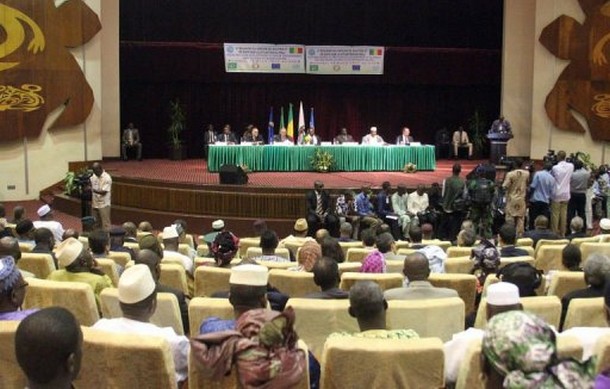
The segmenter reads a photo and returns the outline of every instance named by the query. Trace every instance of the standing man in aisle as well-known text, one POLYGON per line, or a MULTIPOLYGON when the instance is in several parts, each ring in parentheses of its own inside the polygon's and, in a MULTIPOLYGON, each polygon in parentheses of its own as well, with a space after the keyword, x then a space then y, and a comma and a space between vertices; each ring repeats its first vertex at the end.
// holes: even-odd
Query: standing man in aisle
POLYGON ((526 200, 527 190, 530 176, 529 171, 522 168, 524 162, 511 162, 511 166, 516 168, 506 174, 504 182, 502 186, 506 191, 506 207, 505 220, 508 222, 513 221, 516 228, 517 237, 520 237, 524 232, 524 221, 527 207, 526 200))
POLYGON ((102 166, 99 162, 95 162, 92 167, 93 174, 90 179, 92 195, 92 214, 95 218, 97 227, 109 231, 111 227, 111 192, 112 180, 110 175, 103 170, 102 166))
POLYGON ((566 155, 565 151, 561 150, 557 153, 558 163, 553 167, 551 173, 555 179, 555 188, 551 204, 551 228, 554 233, 562 237, 565 236, 567 225, 567 209, 571 194, 570 189, 570 183, 571 177, 574 171, 574 165, 565 161, 566 155))

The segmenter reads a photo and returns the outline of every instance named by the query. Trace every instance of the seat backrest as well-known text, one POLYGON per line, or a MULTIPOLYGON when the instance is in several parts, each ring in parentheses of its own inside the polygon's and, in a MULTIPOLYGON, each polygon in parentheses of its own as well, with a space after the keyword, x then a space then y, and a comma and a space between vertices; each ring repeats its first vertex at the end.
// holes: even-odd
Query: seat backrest
POLYGON ((348 292, 356 282, 365 280, 376 282, 384 291, 389 289, 402 287, 404 276, 399 273, 369 273, 349 272, 341 274, 340 288, 348 292))
POLYGON ((445 273, 454 273, 471 274, 474 264, 473 260, 468 256, 464 256, 458 257, 447 258, 444 263, 445 267, 445 273))
POLYGON ((502 268, 507 265, 512 263, 519 262, 525 262, 530 264, 534 267, 535 261, 533 257, 528 255, 528 256, 506 257, 501 257, 500 259, 500 263, 499 268, 502 268))
MULTIPOLYGON (((157 307, 155 312, 150 319, 150 322, 161 327, 172 327, 178 335, 184 335, 183 325, 178 302, 176 296, 170 293, 157 293, 157 307)), ((105 288, 100 294, 102 312, 103 318, 114 318, 123 317, 119 302, 117 288, 105 288)))
POLYGON ((197 256, 202 257, 207 257, 209 254, 209 246, 205 243, 203 244, 199 244, 196 249, 197 253, 197 256))
POLYGON ((465 315, 464 302, 459 297, 453 297, 449 298, 430 299, 412 300, 392 300, 388 301, 388 309, 386 315, 388 328, 393 329, 412 329, 418 333, 420 337, 437 337, 444 341, 450 340, 453 334, 464 330, 465 315))
POLYGON ((593 253, 603 254, 609 256, 610 256, 610 242, 598 243, 588 242, 580 244, 580 248, 583 262, 593 253))
MULTIPOLYGON (((523 306, 523 310, 530 312, 542 318, 549 324, 557 328, 559 328, 561 314, 561 300, 555 296, 535 296, 533 297, 524 297, 520 298, 520 301, 523 306)), ((474 327, 480 329, 484 329, 487 323, 486 312, 486 298, 482 298, 478 309, 474 327)))
POLYGON ((420 249, 410 248, 399 248, 397 251, 397 255, 402 255, 407 256, 413 253, 418 251, 420 249))
POLYGON ((470 257, 473 248, 471 247, 467 247, 451 246, 447 248, 447 256, 448 258, 461 257, 470 257))
POLYGON ((106 257, 115 261, 116 263, 124 268, 131 259, 131 257, 130 253, 126 252, 124 252, 110 251, 106 257))
POLYGON ((451 248, 452 246, 452 242, 450 241, 444 241, 435 239, 431 240, 424 240, 426 239, 422 240, 422 244, 436 245, 446 252, 450 246, 451 248))
POLYGON ((476 288, 477 280, 475 276, 471 274, 462 274, 456 273, 452 274, 434 273, 429 276, 428 280, 433 286, 447 288, 456 290, 459 296, 463 300, 466 314, 470 313, 474 308, 476 293, 476 288))
POLYGON ((363 246, 362 242, 360 241, 355 241, 351 242, 339 242, 339 244, 341 247, 345 258, 347 256, 347 252, 349 248, 362 248, 363 246))
POLYGON ((291 297, 302 297, 310 293, 316 292, 320 290, 319 286, 316 285, 313 278, 313 273, 298 271, 294 271, 283 269, 272 269, 269 273, 269 283, 283 293, 291 297))
POLYGON ((234 319, 234 312, 233 307, 227 298, 196 297, 190 300, 188 308, 189 312, 189 319, 191 331, 192 334, 198 334, 200 326, 204 319, 214 316, 224 320, 229 320, 234 319))
POLYGON ((178 252, 183 255, 188 256, 186 257, 192 258, 192 256, 191 254, 193 250, 193 248, 186 243, 180 243, 178 248, 178 252))
MULTIPOLYGON (((244 257, 241 258, 251 258, 258 257, 262 255, 262 249, 259 247, 249 247, 246 252, 244 257)), ((284 258, 289 261, 290 261, 290 254, 288 249, 286 248, 276 248, 275 251, 275 255, 284 258)))
POLYGON ((338 264, 339 270, 340 275, 341 275, 346 272, 357 272, 359 271, 361 267, 361 263, 357 262, 344 262, 338 264))
POLYGON ((536 244, 535 248, 534 257, 537 257, 539 249, 544 246, 547 245, 564 245, 564 246, 569 243, 570 243, 569 240, 565 239, 556 239, 558 240, 550 239, 540 239, 536 244))
MULTIPOLYGON (((386 272, 389 273, 395 273, 402 274, 402 273, 404 266, 404 260, 386 260, 386 272)), ((358 272, 359 268, 353 271, 358 272)))
POLYGON ((136 242, 124 242, 123 246, 128 248, 132 250, 136 255, 137 256, 140 250, 139 244, 136 242))
POLYGON ((443 357, 442 341, 437 338, 403 339, 370 339, 345 336, 329 338, 325 344, 322 359, 321 387, 326 389, 343 388, 439 388, 444 386, 443 357))
POLYGON ((177 388, 175 377, 175 367, 170 346, 165 339, 155 336, 144 336, 132 334, 123 334, 107 332, 91 328, 82 327, 83 335, 83 355, 80 374, 74 383, 76 388, 177 388))
POLYGON ((601 336, 597 339, 595 347, 594 355, 597 355, 596 373, 602 373, 610 368, 610 334, 601 336))
POLYGON ((242 258, 246 257, 249 255, 247 253, 249 248, 253 247, 258 248, 260 248, 260 238, 256 237, 245 237, 240 239, 239 246, 239 257, 242 258))
POLYGON ((213 293, 221 291, 229 291, 229 281, 231 270, 226 268, 220 268, 213 266, 200 266, 195 270, 195 274, 194 281, 195 279, 194 291, 195 297, 201 297, 205 296, 210 297, 213 293))
POLYGON ((30 243, 26 242, 23 242, 19 241, 18 243, 19 247, 19 251, 22 253, 29 253, 33 250, 34 246, 30 243))
POLYGON ((285 262, 265 261, 257 261, 258 264, 267 267, 269 270, 274 269, 288 269, 296 266, 295 262, 285 262))
POLYGON ((367 255, 373 251, 374 250, 370 248, 356 247, 351 247, 347 249, 346 260, 348 262, 362 262, 367 255))
POLYGON ((105 258, 97 258, 96 261, 101 270, 111 279, 113 286, 118 287, 119 276, 116 262, 111 259, 105 258))
POLYGON ((99 320, 99 315, 94 294, 90 285, 80 282, 70 282, 35 279, 28 279, 28 286, 26 290, 26 294, 23 306, 25 309, 58 306, 63 307, 73 313, 81 325, 91 326, 99 320))
POLYGON ((189 294, 186 271, 184 267, 180 264, 168 263, 160 263, 160 275, 159 282, 164 285, 169 286, 181 291, 186 295, 190 295, 189 294))
POLYGON ((607 327, 605 306, 603 297, 599 297, 597 298, 578 298, 570 300, 563 328, 565 330, 574 327, 607 327))
POLYGON ((21 258, 18 262, 18 267, 22 270, 24 270, 32 273, 37 277, 35 278, 46 279, 50 273, 56 269, 53 259, 51 254, 39 253, 23 253, 21 258))
POLYGON ((516 242, 516 246, 518 246, 521 248, 523 248, 523 246, 529 246, 533 248, 533 239, 531 238, 518 238, 516 242))
POLYGON ((0 364, 2 372, 0 375, 0 388, 22 388, 26 387, 27 381, 25 374, 22 371, 17 361, 15 353, 15 333, 19 323, 18 321, 0 321, 0 364))
POLYGON ((564 267, 562 263, 562 252, 566 244, 548 244, 539 247, 536 254, 534 266, 545 273, 547 273, 551 270, 564 270, 564 267))
POLYGON ((336 332, 354 332, 359 331, 358 323, 355 318, 351 317, 348 312, 349 302, 347 299, 339 300, 330 300, 291 298, 285 305, 293 307, 295 314, 295 329, 301 339, 306 343, 310 350, 315 355, 322 355, 324 343, 330 334, 336 332))
POLYGON ((582 243, 591 242, 595 243, 600 241, 599 236, 590 236, 592 237, 574 238, 570 240, 571 244, 573 244, 579 247, 582 243))
POLYGON ((558 271, 553 273, 547 295, 554 295, 561 299, 568 293, 574 290, 586 288, 586 283, 584 277, 584 272, 558 271))

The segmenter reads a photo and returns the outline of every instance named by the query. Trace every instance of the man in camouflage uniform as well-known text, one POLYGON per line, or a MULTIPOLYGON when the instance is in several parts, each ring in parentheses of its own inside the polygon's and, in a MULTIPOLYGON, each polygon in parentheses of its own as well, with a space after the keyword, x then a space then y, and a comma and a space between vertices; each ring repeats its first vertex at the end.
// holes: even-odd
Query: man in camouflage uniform
POLYGON ((471 203, 469 218, 473 223, 475 227, 475 231, 483 238, 492 238, 492 225, 493 221, 492 208, 492 204, 494 196, 495 188, 493 181, 485 178, 481 169, 476 169, 475 178, 468 182, 468 190, 471 203))

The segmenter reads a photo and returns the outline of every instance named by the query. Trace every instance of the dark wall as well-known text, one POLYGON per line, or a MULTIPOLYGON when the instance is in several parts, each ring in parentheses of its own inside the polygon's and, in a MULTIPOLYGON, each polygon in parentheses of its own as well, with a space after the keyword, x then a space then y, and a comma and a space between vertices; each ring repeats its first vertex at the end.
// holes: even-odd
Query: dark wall
POLYGON ((309 1, 305 2, 281 1, 205 0, 197 1, 175 0, 169 1, 131 0, 121 2, 121 112, 123 125, 131 120, 141 129, 146 157, 164 157, 169 100, 178 97, 185 105, 187 113, 187 130, 184 135, 191 157, 201 157, 201 134, 205 123, 213 123, 217 129, 224 123, 230 123, 238 133, 249 123, 257 125, 265 135, 269 107, 273 106, 277 116, 281 106, 295 105, 295 119, 300 99, 306 108, 315 107, 317 132, 329 140, 341 126, 347 126, 358 140, 370 125, 377 125, 385 138, 394 138, 402 125, 408 125, 417 139, 432 143, 436 129, 464 124, 476 108, 490 120, 498 113, 500 96, 502 13, 503 1, 497 0, 309 1), (381 45, 387 47, 384 76, 325 76, 246 74, 225 74, 222 47, 223 42, 381 45))

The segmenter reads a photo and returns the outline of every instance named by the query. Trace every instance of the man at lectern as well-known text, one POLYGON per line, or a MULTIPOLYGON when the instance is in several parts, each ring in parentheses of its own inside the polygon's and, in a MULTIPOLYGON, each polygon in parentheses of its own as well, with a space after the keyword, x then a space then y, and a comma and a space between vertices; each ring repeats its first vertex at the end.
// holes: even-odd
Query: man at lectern
POLYGON ((490 133, 510 134, 511 132, 511 126, 509 121, 505 119, 503 115, 500 115, 498 119, 493 122, 489 132, 490 133))

